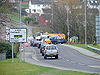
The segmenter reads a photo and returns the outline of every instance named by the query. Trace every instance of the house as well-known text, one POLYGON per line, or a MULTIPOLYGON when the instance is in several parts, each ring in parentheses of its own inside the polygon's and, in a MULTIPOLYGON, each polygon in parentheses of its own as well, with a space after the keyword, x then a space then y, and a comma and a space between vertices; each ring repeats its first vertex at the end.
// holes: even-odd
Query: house
MULTIPOLYGON (((10 3, 19 3, 20 0, 9 0, 10 3)), ((30 0, 22 0, 22 4, 28 4, 28 1, 30 0)))
POLYGON ((38 12, 39 15, 44 14, 43 9, 47 8, 45 9, 51 9, 51 0, 30 0, 29 3, 29 9, 24 10, 28 13, 37 14, 38 12))
MULTIPOLYGON (((87 4, 88 8, 92 9, 93 8, 98 9, 99 3, 100 5, 100 0, 87 0, 87 4)), ((86 0, 80 0, 80 2, 84 2, 86 0)))
POLYGON ((89 6, 87 7, 92 9, 93 8, 98 9, 99 4, 99 0, 88 0, 87 6, 89 6))
POLYGON ((40 24, 45 25, 49 25, 51 21, 51 15, 47 14, 42 14, 39 18, 39 24, 42 25, 40 24))
POLYGON ((15 0, 9 0, 10 3, 15 3, 15 0))

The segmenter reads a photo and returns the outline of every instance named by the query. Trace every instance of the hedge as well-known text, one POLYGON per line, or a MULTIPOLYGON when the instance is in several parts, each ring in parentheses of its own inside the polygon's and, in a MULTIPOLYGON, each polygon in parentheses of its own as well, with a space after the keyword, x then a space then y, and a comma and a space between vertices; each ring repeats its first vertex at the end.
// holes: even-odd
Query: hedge
MULTIPOLYGON (((6 53, 6 58, 12 58, 12 48, 10 44, 8 43, 0 42, 0 53, 6 53)), ((16 57, 16 53, 14 53, 14 57, 16 57)))

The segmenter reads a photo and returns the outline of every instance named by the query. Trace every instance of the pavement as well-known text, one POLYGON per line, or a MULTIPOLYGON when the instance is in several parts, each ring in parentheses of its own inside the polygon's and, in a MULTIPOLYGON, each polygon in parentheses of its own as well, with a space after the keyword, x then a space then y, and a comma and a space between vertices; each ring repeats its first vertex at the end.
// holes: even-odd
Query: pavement
POLYGON ((62 45, 73 49, 79 52, 80 52, 80 53, 93 58, 100 59, 100 55, 90 51, 89 50, 78 47, 70 45, 62 44, 62 45))

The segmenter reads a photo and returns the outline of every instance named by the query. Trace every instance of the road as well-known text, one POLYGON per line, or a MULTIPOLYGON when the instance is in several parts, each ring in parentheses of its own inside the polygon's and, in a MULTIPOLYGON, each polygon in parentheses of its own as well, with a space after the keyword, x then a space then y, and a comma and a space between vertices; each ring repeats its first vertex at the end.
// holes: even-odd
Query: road
POLYGON ((38 65, 47 66, 48 68, 48 66, 52 67, 49 65, 53 65, 51 66, 55 68, 56 67, 60 68, 58 67, 62 68, 72 70, 84 72, 95 73, 100 73, 100 60, 89 57, 81 54, 75 50, 61 45, 57 45, 57 46, 59 50, 59 59, 55 59, 53 58, 47 59, 45 60, 44 58, 40 53, 39 49, 35 47, 34 48, 32 47, 26 47, 25 50, 25 56, 24 54, 25 58, 25 61, 32 64, 36 63, 34 64, 38 65), (32 59, 32 57, 34 54, 34 59, 32 59))

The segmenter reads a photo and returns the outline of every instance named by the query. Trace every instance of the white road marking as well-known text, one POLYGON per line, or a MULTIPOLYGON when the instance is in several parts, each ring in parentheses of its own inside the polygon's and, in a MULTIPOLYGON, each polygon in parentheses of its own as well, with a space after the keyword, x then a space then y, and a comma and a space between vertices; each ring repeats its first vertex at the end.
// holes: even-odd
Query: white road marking
POLYGON ((90 67, 95 68, 100 68, 100 64, 99 66, 93 65, 95 66, 91 65, 87 65, 90 67))

